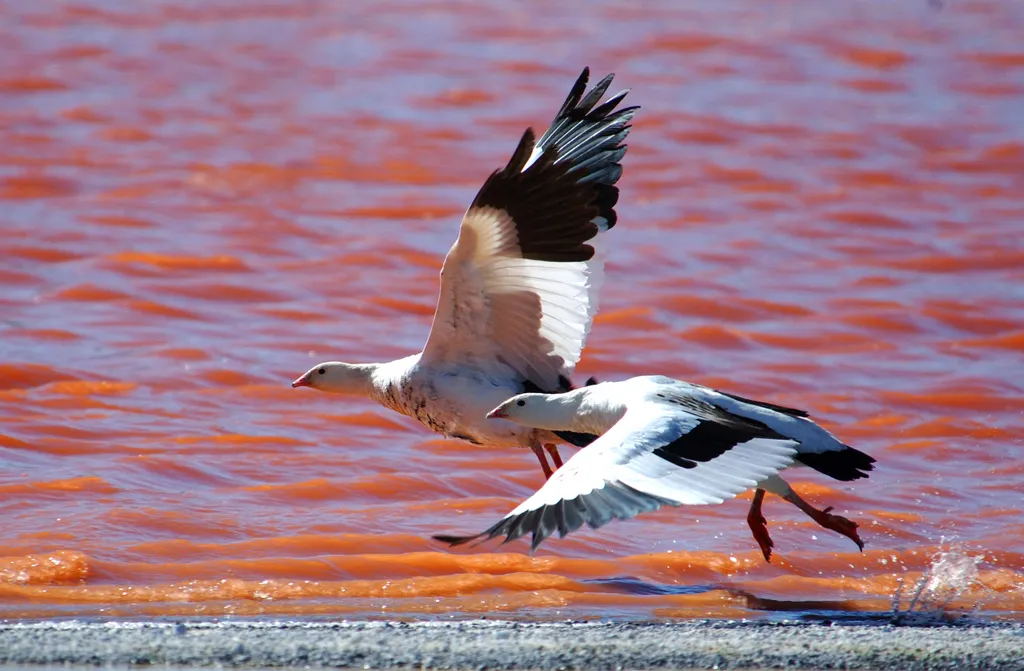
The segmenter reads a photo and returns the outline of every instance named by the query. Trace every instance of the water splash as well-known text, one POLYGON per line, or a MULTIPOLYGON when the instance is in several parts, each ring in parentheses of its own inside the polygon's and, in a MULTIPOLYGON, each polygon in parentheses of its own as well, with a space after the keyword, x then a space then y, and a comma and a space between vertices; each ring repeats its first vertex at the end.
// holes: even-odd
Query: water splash
POLYGON ((891 620, 893 624, 912 625, 925 625, 955 622, 979 611, 984 601, 983 593, 991 591, 980 581, 978 567, 984 559, 983 555, 972 556, 959 544, 953 544, 948 551, 939 551, 912 588, 904 606, 903 602, 905 582, 901 578, 893 595, 891 620))

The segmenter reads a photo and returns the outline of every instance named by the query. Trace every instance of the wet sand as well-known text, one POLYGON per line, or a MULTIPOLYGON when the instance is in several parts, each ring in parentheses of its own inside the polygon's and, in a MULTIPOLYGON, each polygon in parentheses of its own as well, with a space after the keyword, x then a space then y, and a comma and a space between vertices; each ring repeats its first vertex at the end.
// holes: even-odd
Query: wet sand
POLYGON ((1024 626, 1017 624, 976 624, 968 626, 903 627, 868 625, 702 621, 669 624, 573 623, 530 624, 484 621, 404 624, 388 622, 331 623, 290 621, 157 623, 153 622, 51 622, 0 624, 0 664, 77 665, 103 666, 133 664, 194 667, 287 667, 484 669, 759 668, 779 667, 813 669, 1024 669, 1024 626))

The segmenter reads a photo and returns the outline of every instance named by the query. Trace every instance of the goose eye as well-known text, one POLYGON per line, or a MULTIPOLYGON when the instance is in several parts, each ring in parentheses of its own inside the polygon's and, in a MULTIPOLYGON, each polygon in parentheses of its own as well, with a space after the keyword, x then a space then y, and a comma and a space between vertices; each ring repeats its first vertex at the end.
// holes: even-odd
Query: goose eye
POLYGON ((326 370, 325 368, 321 368, 318 370, 318 374, 323 375, 325 374, 326 370))
POLYGON ((521 400, 517 401, 517 406, 522 407, 526 404, 524 400, 521 400))

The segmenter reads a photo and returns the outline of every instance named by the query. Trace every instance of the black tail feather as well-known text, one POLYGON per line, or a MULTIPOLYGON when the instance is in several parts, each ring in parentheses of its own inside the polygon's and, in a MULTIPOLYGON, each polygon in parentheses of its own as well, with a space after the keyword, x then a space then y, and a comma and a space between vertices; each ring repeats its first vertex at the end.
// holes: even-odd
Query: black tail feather
POLYGON ((817 453, 803 453, 798 456, 799 462, 823 474, 840 481, 850 481, 868 477, 868 472, 874 469, 875 459, 869 455, 849 446, 845 446, 842 450, 817 453))
POLYGON ((433 535, 432 538, 439 541, 447 544, 452 547, 468 543, 479 538, 485 534, 475 534, 477 535, 466 536, 444 535, 433 535))

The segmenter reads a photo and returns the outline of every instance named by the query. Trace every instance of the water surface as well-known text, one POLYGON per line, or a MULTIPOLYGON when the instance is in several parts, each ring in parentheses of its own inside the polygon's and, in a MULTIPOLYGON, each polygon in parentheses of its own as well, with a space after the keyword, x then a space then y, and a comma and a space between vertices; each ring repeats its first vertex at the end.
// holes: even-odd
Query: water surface
POLYGON ((0 617, 274 614, 333 617, 756 617, 775 612, 886 612, 900 579, 912 585, 950 542, 980 560, 979 584, 957 601, 1005 618, 1022 609, 1024 573, 1024 288, 1024 16, 1021 4, 1001 1, 812 3, 596 2, 150 2, 9 3, 0 21, 0 512, 0 617), (632 89, 628 102, 644 105, 628 144, 618 227, 608 234, 608 282, 578 380, 659 372, 811 411, 823 425, 880 460, 872 479, 847 485, 800 471, 792 482, 806 497, 861 522, 865 553, 776 498, 765 505, 778 556, 766 565, 744 524, 748 497, 719 506, 667 510, 546 543, 532 559, 525 542, 449 552, 428 538, 433 533, 471 532, 488 526, 541 484, 541 471, 528 451, 488 450, 432 436, 416 423, 364 402, 291 389, 289 381, 320 360, 380 361, 419 351, 430 325, 440 264, 462 212, 485 177, 508 158, 525 125, 544 128, 584 64, 632 89))

